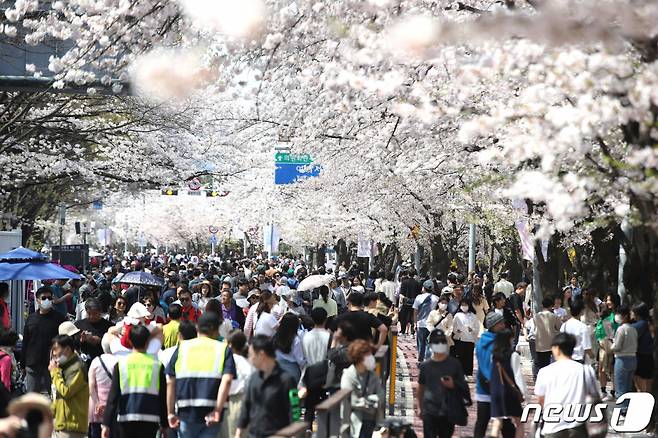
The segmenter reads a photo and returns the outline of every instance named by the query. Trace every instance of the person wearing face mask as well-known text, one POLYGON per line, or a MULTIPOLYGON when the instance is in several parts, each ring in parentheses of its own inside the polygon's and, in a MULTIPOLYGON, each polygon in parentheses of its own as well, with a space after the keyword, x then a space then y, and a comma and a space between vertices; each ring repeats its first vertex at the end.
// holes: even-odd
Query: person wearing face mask
POLYGON ((473 353, 480 329, 479 322, 472 306, 470 300, 464 298, 460 302, 460 306, 459 311, 454 315, 453 330, 453 336, 455 344, 453 350, 453 355, 460 361, 464 374, 469 381, 473 373, 473 353))
POLYGON ((380 379, 374 372, 376 362, 373 353, 373 347, 371 343, 363 340, 356 340, 349 345, 347 353, 352 365, 343 372, 341 379, 341 389, 351 389, 351 427, 350 434, 352 438, 368 438, 372 436, 375 427, 377 410, 384 402, 383 388, 380 379))
MULTIPOLYGON (((636 356, 638 344, 638 334, 635 328, 631 327, 630 309, 625 304, 617 308, 614 318, 619 327, 615 333, 612 345, 612 350, 615 358, 614 367, 614 381, 617 395, 620 396, 633 390, 633 379, 637 366, 637 360, 636 356)), ((628 399, 622 405, 622 415, 625 415, 628 407, 628 399)))
POLYGON ((52 342, 52 358, 48 367, 53 385, 53 409, 55 420, 55 438, 82 438, 86 436, 88 431, 88 410, 89 390, 85 368, 80 358, 75 352, 75 343, 72 337, 65 335, 57 335, 52 342))
POLYGON ((467 418, 465 406, 472 403, 469 389, 464 377, 461 365, 457 360, 449 355, 448 337, 440 328, 431 332, 429 337, 430 349, 432 353, 430 360, 423 362, 419 368, 418 387, 416 403, 416 415, 423 420, 423 431, 424 437, 433 438, 451 437, 454 432, 455 424, 465 425, 467 418))
MULTIPOLYGON (((454 319, 453 315, 448 312, 448 303, 450 300, 450 294, 445 294, 440 297, 436 309, 431 312, 427 320, 427 330, 431 333, 436 329, 442 330, 447 339, 448 347, 451 347, 455 344, 452 338, 453 330, 453 323, 454 319)), ((427 357, 431 356, 431 352, 428 352, 427 357)))
POLYGON ((45 286, 38 289, 35 295, 39 311, 30 314, 26 321, 23 332, 21 366, 26 377, 26 391, 31 392, 42 392, 47 393, 50 389, 51 382, 49 373, 47 371, 51 347, 50 342, 57 335, 60 324, 66 320, 65 316, 53 310, 53 293, 49 287, 45 286))

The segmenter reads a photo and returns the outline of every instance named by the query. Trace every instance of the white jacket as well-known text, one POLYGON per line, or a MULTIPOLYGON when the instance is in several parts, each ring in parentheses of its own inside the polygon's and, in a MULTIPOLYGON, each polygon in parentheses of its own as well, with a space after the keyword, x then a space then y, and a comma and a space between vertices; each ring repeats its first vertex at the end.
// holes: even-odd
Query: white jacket
POLYGON ((475 343, 477 340, 479 335, 480 323, 476 315, 470 312, 465 313, 461 312, 457 312, 454 316, 453 325, 453 335, 454 339, 462 341, 475 343))

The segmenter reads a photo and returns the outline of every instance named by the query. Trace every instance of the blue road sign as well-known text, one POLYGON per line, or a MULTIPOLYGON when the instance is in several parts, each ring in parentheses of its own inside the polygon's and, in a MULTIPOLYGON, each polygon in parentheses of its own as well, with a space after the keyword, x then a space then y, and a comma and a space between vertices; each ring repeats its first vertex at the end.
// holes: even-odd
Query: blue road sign
POLYGON ((319 176, 321 169, 321 165, 313 164, 310 155, 296 155, 278 152, 275 156, 275 184, 280 185, 291 184, 304 179, 319 176))

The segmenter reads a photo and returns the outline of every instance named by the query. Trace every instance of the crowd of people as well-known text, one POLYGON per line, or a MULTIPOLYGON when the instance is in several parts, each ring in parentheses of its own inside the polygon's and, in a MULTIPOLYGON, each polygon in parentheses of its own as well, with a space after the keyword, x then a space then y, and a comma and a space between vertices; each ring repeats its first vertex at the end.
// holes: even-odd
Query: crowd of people
MULTIPOLYGON (((471 401, 464 384, 473 381, 473 359, 476 355, 478 367, 475 379, 477 411, 473 434, 477 438, 487 436, 522 437, 528 431, 520 421, 523 403, 530 400, 527 382, 522 372, 519 339, 525 337, 531 358, 534 394, 541 404, 583 404, 588 400, 611 401, 630 391, 651 392, 654 363, 653 354, 655 330, 651 323, 650 307, 639 301, 631 307, 622 304, 617 293, 608 293, 602 301, 594 289, 581 287, 575 276, 559 294, 543 298, 539 312, 533 313, 531 286, 524 282, 513 285, 504 272, 495 284, 491 276, 472 273, 468 278, 455 272, 448 274, 445 284, 438 278, 418 280, 412 271, 403 272, 399 290, 401 333, 415 333, 418 349, 420 395, 417 399, 417 412, 421 413, 426 437, 450 437, 456 424, 465 424, 464 410, 471 401), (464 396, 454 403, 455 388, 464 396), (432 396, 426 395, 430 386, 434 387, 432 396)), ((541 435, 549 437, 588 437, 585 424, 569 421, 541 425, 541 435)), ((622 403, 621 417, 625 417, 628 401, 622 403)))
MULTIPOLYGON (((312 270, 297 258, 215 261, 200 257, 104 259, 83 280, 57 280, 38 289, 18 347, 18 336, 6 325, 0 335, 0 399, 7 400, 20 393, 22 375, 26 391, 46 393, 53 399, 55 435, 62 437, 101 437, 154 436, 165 431, 172 437, 267 437, 296 420, 314 421, 316 405, 341 388, 351 390, 350 436, 370 438, 383 414, 385 384, 376 371, 375 351, 389 342, 388 331, 399 324, 401 336, 413 336, 417 342, 419 370, 416 413, 423 419, 424 437, 452 437, 456 425, 467 425, 466 406, 477 402, 474 437, 500 432, 503 437, 525 436, 520 420, 523 403, 531 397, 521 368, 520 337, 525 339, 531 354, 536 395, 541 403, 583 403, 587 397, 611 399, 630 390, 651 391, 654 335, 647 304, 637 303, 630 309, 613 293, 601 301, 593 289, 581 288, 576 278, 557 296, 543 299, 542 309, 534 315, 527 283, 512 284, 504 272, 496 283, 491 275, 449 273, 443 278, 420 278, 413 268, 403 267, 394 272, 373 272, 366 278, 356 264, 327 273, 324 267, 312 270), (164 287, 123 283, 120 279, 130 270, 143 270, 164 280, 164 287), (325 284, 309 289, 299 286, 309 275, 324 275, 325 284), (473 401, 469 383, 476 387, 473 401)), ((551 437, 588 436, 579 424, 563 422, 543 425, 543 435, 551 437)), ((0 296, 7 290, 0 282, 0 296)))

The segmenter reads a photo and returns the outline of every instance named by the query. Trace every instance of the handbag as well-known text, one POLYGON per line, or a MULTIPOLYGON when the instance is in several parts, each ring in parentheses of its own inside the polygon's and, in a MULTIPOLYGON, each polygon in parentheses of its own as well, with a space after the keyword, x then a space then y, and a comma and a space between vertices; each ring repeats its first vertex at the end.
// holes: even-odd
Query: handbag
MULTIPOLYGON (((323 388, 326 384, 329 371, 329 361, 325 354, 325 359, 319 362, 313 364, 306 367, 304 374, 303 381, 307 389, 312 390, 318 390, 323 388)), ((330 334, 327 346, 327 352, 331 345, 332 337, 330 334)))
MULTIPOLYGON (((595 423, 590 423, 589 418, 585 424, 589 438, 603 438, 607 436, 608 429, 608 425, 607 421, 603 421, 595 423)), ((583 365, 583 383, 585 388, 586 394, 586 403, 589 404, 595 405, 601 402, 600 396, 595 397, 590 395, 591 394, 588 390, 587 380, 587 376, 585 370, 586 365, 583 365)), ((595 391, 598 395, 598 390, 595 389, 595 391)), ((592 414, 590 411, 590 417, 592 414)))

